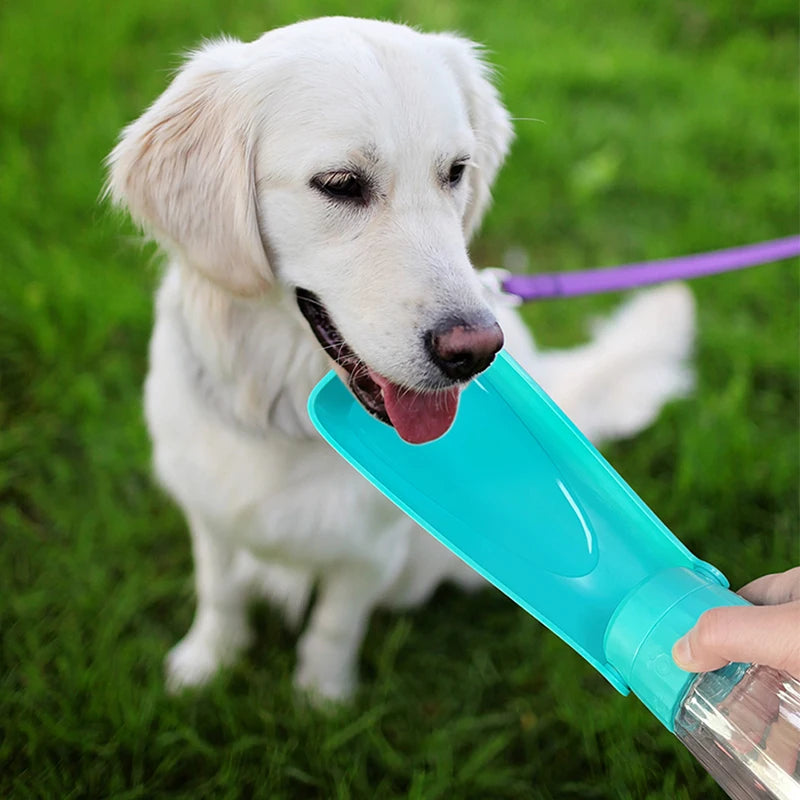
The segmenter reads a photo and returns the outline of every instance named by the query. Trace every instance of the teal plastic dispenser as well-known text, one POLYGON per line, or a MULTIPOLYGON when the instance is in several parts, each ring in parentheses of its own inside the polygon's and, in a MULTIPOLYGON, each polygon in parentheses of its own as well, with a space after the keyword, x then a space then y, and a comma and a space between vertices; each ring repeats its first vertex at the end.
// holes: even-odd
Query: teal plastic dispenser
MULTIPOLYGON (((398 506, 444 544, 578 652, 623 695, 633 691, 671 732, 696 676, 677 668, 671 657, 671 647, 709 607, 747 603, 727 588, 727 579, 713 566, 697 558, 670 532, 530 377, 506 353, 500 353, 493 364, 463 391, 456 419, 448 434, 425 445, 408 445, 389 427, 371 417, 332 372, 313 390, 308 412, 319 431, 336 450, 398 506)), ((726 778, 695 753, 732 797, 783 797, 778 793, 732 792, 726 778)), ((730 668, 731 681, 723 696, 740 680, 747 667, 730 668)), ((738 786, 752 782, 753 767, 743 779, 741 770, 730 778, 738 786)))

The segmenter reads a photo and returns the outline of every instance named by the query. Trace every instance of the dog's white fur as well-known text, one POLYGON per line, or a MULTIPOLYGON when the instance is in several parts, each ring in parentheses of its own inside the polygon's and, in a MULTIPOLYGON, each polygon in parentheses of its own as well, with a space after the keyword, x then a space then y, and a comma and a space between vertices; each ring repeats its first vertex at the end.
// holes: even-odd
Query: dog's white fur
POLYGON ((197 612, 190 630, 166 659, 169 686, 201 685, 248 644, 245 604, 255 593, 281 603, 290 621, 300 622, 314 583, 319 593, 299 643, 295 684, 324 698, 344 699, 354 688, 358 648, 375 606, 404 607, 422 602, 443 579, 468 587, 481 585, 476 575, 395 509, 321 441, 306 418, 305 403, 312 386, 332 366, 296 307, 292 289, 301 286, 321 297, 351 347, 374 369, 407 387, 423 385, 433 369, 420 336, 446 314, 485 313, 492 304, 509 348, 592 440, 631 435, 653 421, 664 402, 687 391, 692 379, 686 363, 693 337, 694 313, 691 295, 680 285, 638 295, 598 329, 589 345, 563 352, 539 353, 515 312, 485 289, 470 263, 466 246, 489 202, 489 190, 511 140, 511 124, 474 44, 453 35, 427 35, 391 23, 327 17, 275 30, 248 44, 228 39, 211 42, 193 54, 160 98, 125 131, 109 159, 109 191, 169 254, 169 265, 158 295, 145 402, 157 476, 185 512, 191 532, 196 571, 197 612), (308 183, 313 176, 345 168, 367 169, 376 187, 374 201, 357 210, 330 202, 308 183), (439 173, 461 156, 470 156, 465 180, 455 187, 443 184, 439 173))

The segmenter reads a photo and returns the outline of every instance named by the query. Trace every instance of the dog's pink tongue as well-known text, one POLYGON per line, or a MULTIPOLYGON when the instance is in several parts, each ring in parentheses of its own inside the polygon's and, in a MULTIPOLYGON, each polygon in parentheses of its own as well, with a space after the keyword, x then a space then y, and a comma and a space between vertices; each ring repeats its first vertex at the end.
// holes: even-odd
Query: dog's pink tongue
POLYGON ((460 389, 456 387, 443 391, 433 393, 419 392, 400 387, 375 373, 373 378, 382 388, 384 402, 387 414, 398 433, 405 441, 414 444, 429 442, 443 435, 451 427, 457 411, 460 389))

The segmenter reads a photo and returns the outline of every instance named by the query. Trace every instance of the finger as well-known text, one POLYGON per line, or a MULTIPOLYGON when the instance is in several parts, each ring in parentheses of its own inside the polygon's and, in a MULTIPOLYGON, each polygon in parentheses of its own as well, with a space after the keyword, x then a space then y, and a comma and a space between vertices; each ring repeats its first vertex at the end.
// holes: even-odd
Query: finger
POLYGON ((759 578, 743 586, 738 593, 752 603, 759 605, 770 605, 790 602, 794 600, 800 600, 800 567, 796 567, 785 572, 767 575, 759 578))
POLYGON ((751 662, 763 664, 787 671, 800 678, 800 600, 795 602, 772 606, 735 606, 714 608, 704 613, 693 628, 674 645, 673 658, 679 667, 688 671, 701 672, 717 669, 732 661, 751 662))

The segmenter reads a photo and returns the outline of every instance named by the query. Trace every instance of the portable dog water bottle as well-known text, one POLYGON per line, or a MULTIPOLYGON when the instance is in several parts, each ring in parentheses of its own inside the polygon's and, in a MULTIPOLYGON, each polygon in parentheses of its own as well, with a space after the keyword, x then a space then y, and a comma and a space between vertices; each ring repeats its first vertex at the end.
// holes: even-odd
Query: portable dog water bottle
POLYGON ((501 352, 492 366, 464 390, 454 425, 444 437, 425 445, 408 445, 392 429, 369 416, 332 372, 316 387, 308 403, 312 421, 329 443, 389 498, 439 540, 572 647, 624 695, 633 691, 660 721, 682 741, 732 798, 800 798, 797 760, 800 749, 800 681, 764 666, 737 664, 700 676, 680 670, 671 659, 671 646, 711 607, 746 603, 727 589, 727 579, 713 566, 696 558, 659 520, 547 396, 510 357, 501 352))

